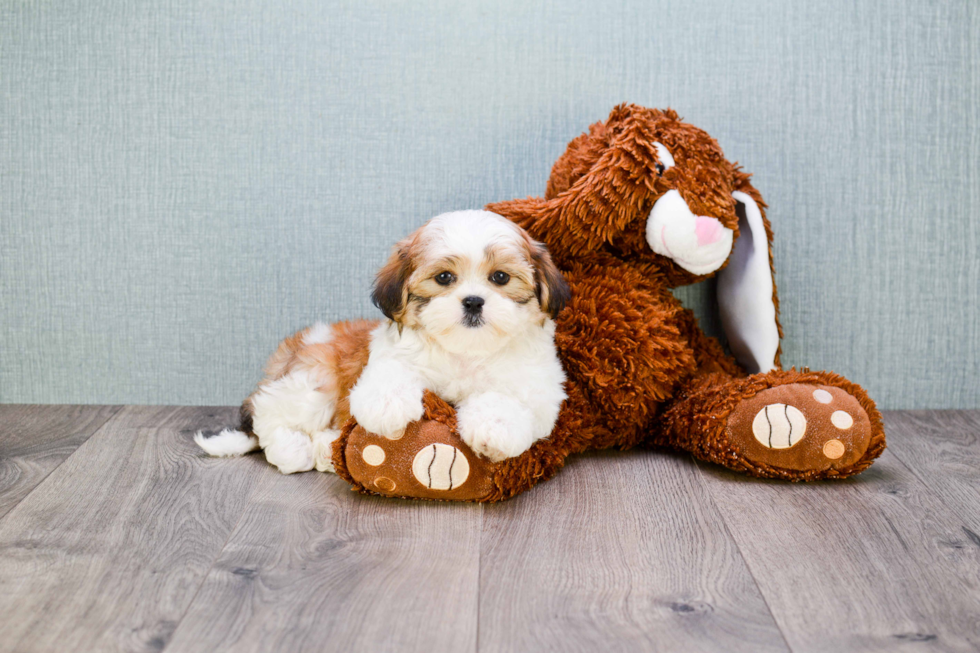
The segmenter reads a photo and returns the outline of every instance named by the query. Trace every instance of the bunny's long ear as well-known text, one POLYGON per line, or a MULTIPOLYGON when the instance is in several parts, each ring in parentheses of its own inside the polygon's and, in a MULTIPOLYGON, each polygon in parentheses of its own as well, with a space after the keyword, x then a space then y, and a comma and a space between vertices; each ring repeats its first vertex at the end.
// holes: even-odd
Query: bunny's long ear
POLYGON ((721 320, 731 349, 738 363, 750 374, 779 369, 780 340, 782 333, 778 320, 778 305, 771 251, 772 231, 764 213, 765 205, 758 192, 748 182, 748 176, 739 172, 733 195, 737 203, 736 210, 739 217, 739 235, 735 242, 726 267, 718 273, 717 294, 721 320))
POLYGON ((533 198, 488 204, 486 209, 511 219, 529 232, 534 239, 547 242, 552 255, 557 258, 581 256, 596 251, 623 231, 626 226, 636 218, 638 208, 649 193, 647 174, 659 157, 658 151, 645 134, 642 122, 650 119, 647 110, 631 105, 622 104, 614 108, 607 120, 590 127, 590 132, 573 140, 552 171, 545 198, 533 198))

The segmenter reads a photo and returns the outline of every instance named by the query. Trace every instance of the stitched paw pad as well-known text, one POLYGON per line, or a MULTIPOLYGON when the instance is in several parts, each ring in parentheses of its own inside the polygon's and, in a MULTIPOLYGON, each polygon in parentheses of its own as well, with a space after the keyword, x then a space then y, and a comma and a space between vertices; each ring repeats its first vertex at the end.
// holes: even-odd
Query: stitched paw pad
POLYGON ((446 425, 433 419, 410 423, 401 438, 393 440, 369 432, 359 425, 351 432, 344 448, 344 459, 347 470, 351 477, 369 491, 389 496, 449 500, 479 500, 489 495, 492 487, 493 464, 477 455, 446 425))
POLYGON ((855 398, 838 387, 795 383, 770 388, 740 402, 729 418, 727 428, 728 440, 738 452, 754 463, 796 471, 839 469, 852 464, 862 457, 870 444, 871 424, 866 412, 855 398))

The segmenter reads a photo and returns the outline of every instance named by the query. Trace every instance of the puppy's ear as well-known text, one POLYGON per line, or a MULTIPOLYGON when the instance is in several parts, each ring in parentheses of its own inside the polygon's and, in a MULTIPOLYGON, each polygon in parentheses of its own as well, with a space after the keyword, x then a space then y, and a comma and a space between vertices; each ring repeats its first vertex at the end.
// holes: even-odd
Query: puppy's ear
POLYGON ((544 245, 535 241, 530 241, 531 260, 534 267, 535 291, 541 309, 554 319, 565 306, 571 297, 571 291, 564 277, 553 262, 549 253, 544 245))
POLYGON ((372 301, 384 314, 387 318, 399 322, 406 303, 406 284, 412 271, 412 264, 409 243, 402 242, 395 247, 387 263, 381 268, 376 276, 372 294, 372 301))

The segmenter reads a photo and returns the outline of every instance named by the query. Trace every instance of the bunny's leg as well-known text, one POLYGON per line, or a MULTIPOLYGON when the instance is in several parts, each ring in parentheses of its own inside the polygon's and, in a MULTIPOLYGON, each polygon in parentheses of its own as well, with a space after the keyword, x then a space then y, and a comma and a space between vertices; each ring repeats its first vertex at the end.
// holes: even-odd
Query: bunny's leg
POLYGON ((755 476, 791 480, 812 480, 846 477, 865 470, 886 447, 881 415, 863 388, 836 374, 822 371, 775 370, 749 376, 742 375, 714 340, 697 333, 692 339, 699 363, 699 370, 664 407, 650 438, 651 444, 685 450, 698 458, 755 476))
POLYGON ((497 463, 474 454, 457 433, 455 412, 451 406, 427 390, 423 398, 424 415, 422 420, 409 424, 401 438, 393 440, 369 432, 351 419, 333 443, 333 463, 336 473, 362 492, 405 498, 487 502, 508 499, 555 475, 563 465, 569 452, 586 448, 585 434, 598 427, 581 416, 587 415, 584 399, 578 391, 571 391, 555 428, 549 437, 538 441, 521 455, 497 463))

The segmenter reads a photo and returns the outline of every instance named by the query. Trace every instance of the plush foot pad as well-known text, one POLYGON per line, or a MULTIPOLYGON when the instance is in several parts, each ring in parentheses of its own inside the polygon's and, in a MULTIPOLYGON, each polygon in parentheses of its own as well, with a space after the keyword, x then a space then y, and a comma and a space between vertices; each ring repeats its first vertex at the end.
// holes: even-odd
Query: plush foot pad
POLYGON ((790 470, 817 471, 846 468, 858 461, 868 449, 871 437, 871 425, 869 417, 856 398, 837 387, 795 383, 770 388, 740 402, 729 418, 727 428, 728 440, 738 452, 754 463, 790 470))
POLYGON ((394 440, 370 433, 358 425, 352 430, 345 446, 344 455, 347 471, 353 479, 367 490, 382 495, 396 497, 470 501, 478 501, 490 495, 493 463, 478 457, 445 425, 432 419, 409 424, 402 438, 394 440))

